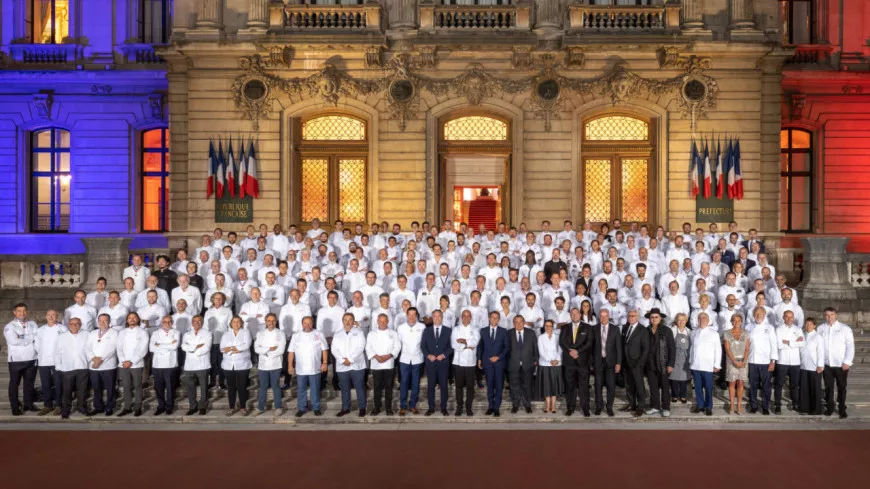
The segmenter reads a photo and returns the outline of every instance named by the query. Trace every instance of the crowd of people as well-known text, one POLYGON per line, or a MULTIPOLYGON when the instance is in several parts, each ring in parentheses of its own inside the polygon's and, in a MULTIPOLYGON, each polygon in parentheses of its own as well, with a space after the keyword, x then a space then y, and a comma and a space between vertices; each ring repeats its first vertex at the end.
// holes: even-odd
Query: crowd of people
POLYGON ((561 398, 567 415, 613 415, 616 385, 625 386, 625 411, 637 416, 669 416, 672 403, 689 404, 689 383, 695 392, 691 413, 713 415, 713 384, 728 392, 727 412, 741 415, 746 386, 750 413, 781 414, 783 407, 804 414, 846 417, 847 376, 854 357, 853 331, 829 307, 820 320, 805 316, 796 293, 770 263, 755 229, 743 235, 732 221, 724 234, 712 223, 707 231, 684 224, 680 233, 633 223, 625 230, 618 219, 595 230, 588 221, 577 231, 569 220, 557 232, 545 220, 537 233, 499 223, 495 229, 475 231, 447 220, 440 229, 413 222, 409 233, 385 222, 347 228, 338 220, 329 232, 315 219, 308 230, 248 226, 243 237, 215 228, 190 255, 180 248, 172 262, 168 256, 157 256, 152 270, 137 254, 123 273, 124 290, 108 290, 106 278, 97 279, 94 291, 76 290, 73 304, 62 312, 48 310, 43 326, 29 318, 26 304, 17 304, 5 329, 10 373, 9 396, 13 415, 36 409, 35 377, 40 375, 42 414, 69 417, 74 408, 84 415, 143 415, 143 385, 153 381, 158 402, 153 415, 174 414, 174 392, 179 383, 186 385, 190 415, 207 413, 210 389, 227 390, 230 416, 247 416, 250 371, 256 364, 259 389, 254 405, 258 416, 266 411, 271 390, 274 415, 283 415, 283 393, 296 377, 297 416, 322 415, 321 392, 329 380, 341 394, 340 416, 351 414, 353 389, 359 416, 394 414, 393 387, 399 385, 398 416, 417 415, 421 376, 428 378, 427 415, 448 413, 448 384, 455 384, 455 416, 472 416, 476 388, 486 389, 487 415, 500 416, 504 386, 508 384, 510 412, 532 412, 532 400, 543 401, 545 413, 556 413, 561 398), (372 410, 368 410, 368 379, 373 381, 372 410), (115 414, 118 383, 124 404, 115 414))

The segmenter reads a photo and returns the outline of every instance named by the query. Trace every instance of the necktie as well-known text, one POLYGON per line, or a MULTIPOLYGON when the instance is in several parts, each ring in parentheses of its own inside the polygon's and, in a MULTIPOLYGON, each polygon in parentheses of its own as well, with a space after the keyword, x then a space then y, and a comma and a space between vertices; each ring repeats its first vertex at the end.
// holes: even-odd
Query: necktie
POLYGON ((606 325, 602 325, 601 346, 602 358, 606 358, 606 344, 608 328, 608 325, 604 324, 606 325))
POLYGON ((576 340, 577 332, 579 328, 577 324, 575 324, 573 328, 573 342, 577 343, 576 342, 576 340))
POLYGON ((440 328, 435 327, 435 335, 436 343, 439 338, 440 334, 440 328))
POLYGON ((524 333, 520 332, 518 334, 518 345, 521 350, 523 346, 523 334, 524 333))
POLYGON ((491 328, 491 340, 495 340, 494 339, 496 331, 496 329, 495 328, 491 328))
POLYGON ((633 332, 634 326, 635 325, 631 325, 628 332, 627 338, 630 338, 633 332))

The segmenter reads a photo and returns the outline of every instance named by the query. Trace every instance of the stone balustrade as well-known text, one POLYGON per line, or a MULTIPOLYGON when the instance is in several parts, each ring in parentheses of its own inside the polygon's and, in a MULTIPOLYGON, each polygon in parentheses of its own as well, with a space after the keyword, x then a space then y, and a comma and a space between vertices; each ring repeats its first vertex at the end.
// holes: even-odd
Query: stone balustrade
POLYGON ((852 286, 856 288, 870 291, 870 254, 848 254, 849 268, 851 272, 851 280, 852 286))
POLYGON ((420 30, 478 31, 485 30, 529 30, 531 6, 527 4, 507 5, 438 5, 429 4, 420 6, 420 30))
POLYGON ((45 256, 34 255, 23 257, 5 257, 0 263, 0 289, 47 288, 75 288, 81 286, 83 278, 84 255, 75 255, 45 256))
POLYGON ((333 32, 342 30, 354 32, 362 31, 369 32, 382 32, 382 10, 380 4, 376 2, 371 2, 361 5, 283 5, 279 4, 270 6, 270 30, 275 31, 326 31, 333 32))
POLYGON ((787 61, 785 65, 803 65, 824 64, 830 62, 830 57, 833 47, 826 45, 800 45, 795 47, 795 55, 787 61))
POLYGON ((617 33, 679 31, 679 4, 666 4, 664 5, 636 6, 608 5, 569 5, 569 30, 578 33, 617 33))
POLYGON ((156 64, 165 63, 165 60, 155 52, 154 46, 150 44, 131 43, 118 46, 118 49, 126 62, 133 64, 156 64))
POLYGON ((13 62, 28 64, 56 64, 75 63, 83 58, 83 49, 80 44, 66 43, 64 44, 10 44, 8 47, 9 51, 9 55, 13 62))

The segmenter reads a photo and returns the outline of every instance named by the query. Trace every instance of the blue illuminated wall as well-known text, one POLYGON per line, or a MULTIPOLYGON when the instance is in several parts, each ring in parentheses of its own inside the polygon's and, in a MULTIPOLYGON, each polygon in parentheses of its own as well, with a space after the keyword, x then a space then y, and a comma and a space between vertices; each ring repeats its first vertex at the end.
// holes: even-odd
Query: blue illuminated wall
POLYGON ((143 130, 168 126, 166 103, 167 84, 165 66, 151 45, 137 43, 137 2, 124 0, 71 0, 69 39, 60 45, 27 44, 26 0, 1 0, 0 9, 0 210, 0 254, 59 254, 84 252, 81 237, 108 236, 129 236, 134 238, 132 248, 166 246, 163 234, 140 233, 140 134, 143 130), (71 182, 69 231, 65 233, 33 233, 30 220, 30 133, 48 127, 56 127, 70 131, 71 182))

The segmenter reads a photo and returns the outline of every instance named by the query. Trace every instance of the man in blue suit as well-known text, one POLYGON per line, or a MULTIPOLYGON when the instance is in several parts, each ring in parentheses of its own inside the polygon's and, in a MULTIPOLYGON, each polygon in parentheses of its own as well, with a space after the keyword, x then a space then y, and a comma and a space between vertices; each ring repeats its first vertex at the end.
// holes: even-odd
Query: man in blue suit
POLYGON ((494 311, 489 313, 489 326, 480 330, 480 340, 478 344, 478 366, 483 369, 486 379, 488 407, 486 415, 500 416, 500 407, 502 400, 504 372, 509 350, 507 331, 499 327, 500 315, 494 311))
POLYGON ((422 335, 421 349, 425 358, 425 364, 428 381, 428 403, 429 407, 425 415, 430 417, 435 411, 435 389, 436 383, 440 388, 441 411, 444 416, 448 415, 447 407, 448 387, 447 382, 449 370, 449 358, 453 351, 451 338, 452 330, 443 324, 443 317, 440 311, 435 311, 432 316, 433 324, 425 329, 422 335))

